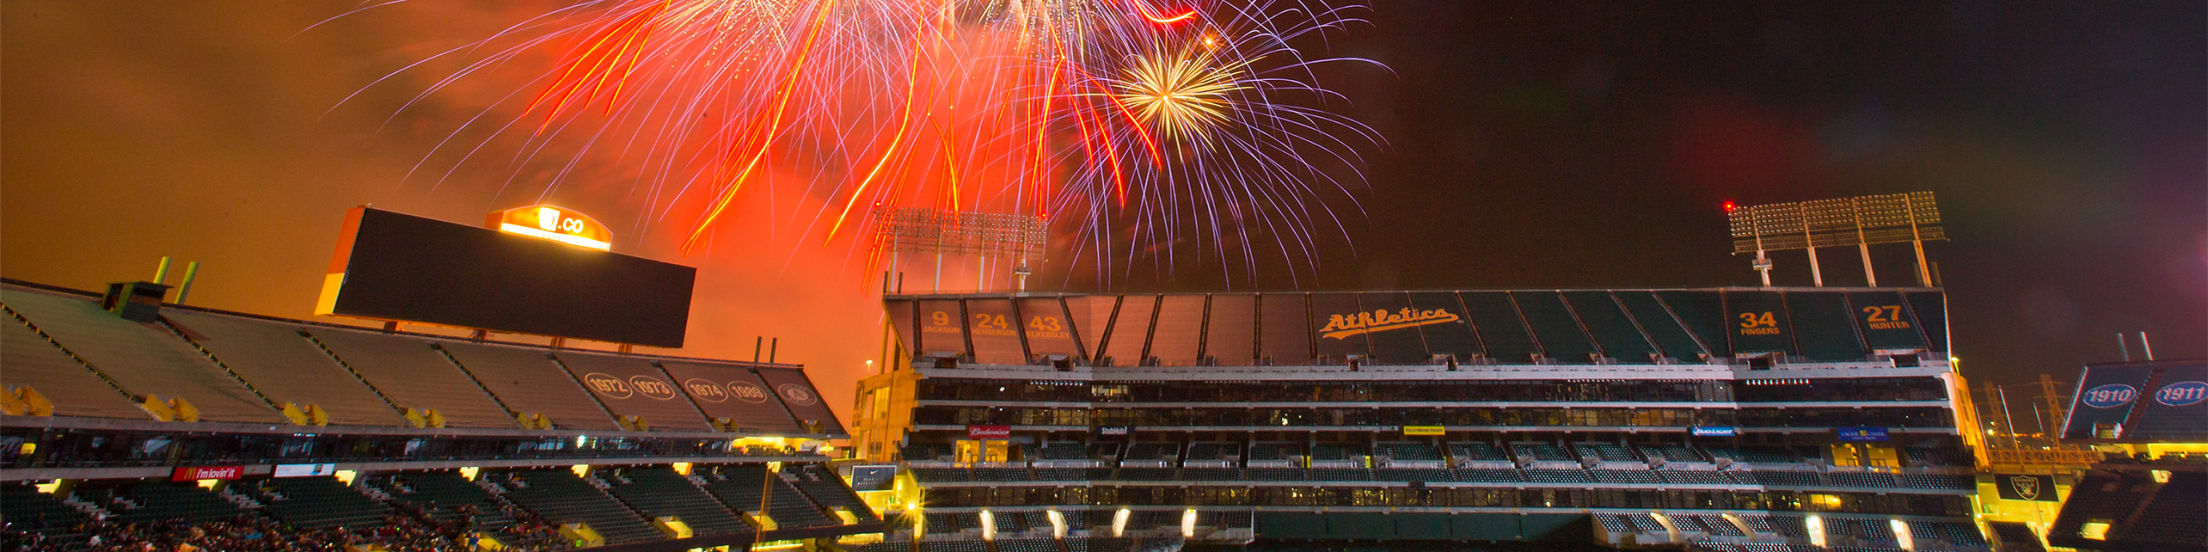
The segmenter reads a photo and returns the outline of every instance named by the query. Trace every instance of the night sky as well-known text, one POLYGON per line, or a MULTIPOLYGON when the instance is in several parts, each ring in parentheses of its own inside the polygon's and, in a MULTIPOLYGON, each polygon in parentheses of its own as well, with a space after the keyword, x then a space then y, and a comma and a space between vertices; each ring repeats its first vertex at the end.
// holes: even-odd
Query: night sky
MULTIPOLYGON (((2199 3, 1614 3, 1385 0, 1364 24, 1327 37, 1328 54, 1375 59, 1389 69, 1345 67, 1321 75, 1348 100, 1331 106, 1371 125, 1386 143, 1364 149, 1367 187, 1335 208, 1351 215, 1345 235, 1323 233, 1313 271, 1222 276, 1221 267, 1192 263, 1130 271, 1109 286, 1123 290, 1287 289, 1640 287, 1754 285, 1747 258, 1730 256, 1721 206, 1919 190, 1938 192, 1952 240, 1930 248, 1951 301, 1955 349, 1971 379, 2020 384, 2044 372, 2068 380, 2081 363, 2116 358, 2115 332, 2150 331, 2160 358, 2208 357, 2208 8, 2199 3)), ((495 209, 536 202, 539 190, 498 184, 517 170, 501 166, 460 170, 440 186, 406 176, 447 122, 498 91, 461 89, 394 119, 408 86, 385 86, 341 106, 344 96, 404 64, 511 22, 537 4, 423 0, 303 31, 357 2, 184 2, 8 0, 0 14, 0 275, 91 290, 107 281, 145 278, 161 254, 206 263, 192 303, 280 316, 308 317, 344 208, 363 203, 463 222, 495 209)), ((878 310, 845 252, 797 247, 766 222, 740 222, 705 255, 681 257, 671 231, 617 233, 617 249, 702 267, 688 354, 749 358, 753 335, 781 336, 782 360, 806 363, 840 413, 879 338, 878 310)), ((617 229, 647 227, 639 199, 611 187, 576 186, 547 198, 594 214, 617 229)), ((1833 248, 1821 256, 1828 285, 1862 285, 1854 250, 1833 248)), ((1881 284, 1912 282, 1906 246, 1877 252, 1881 284)), ((1807 263, 1798 252, 1777 255, 1780 284, 1807 285, 1807 263)), ((1046 287, 1094 288, 1091 280, 1046 272, 1046 287)), ((620 172, 620 157, 589 158, 585 171, 620 172)))

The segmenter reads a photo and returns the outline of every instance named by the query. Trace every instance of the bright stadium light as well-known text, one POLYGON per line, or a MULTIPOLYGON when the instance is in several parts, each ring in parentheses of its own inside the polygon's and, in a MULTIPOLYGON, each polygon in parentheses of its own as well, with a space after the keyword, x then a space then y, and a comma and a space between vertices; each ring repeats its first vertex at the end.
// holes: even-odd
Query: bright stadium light
MULTIPOLYGON (((1025 277, 1033 271, 1030 263, 1040 263, 1045 259, 1049 233, 1043 217, 1001 213, 963 212, 922 208, 879 209, 873 222, 872 250, 889 253, 891 271, 895 270, 899 253, 933 253, 936 259, 935 281, 930 285, 940 292, 943 262, 946 255, 974 255, 984 269, 980 274, 987 275, 986 267, 993 258, 1006 258, 1012 260, 1018 288, 1024 290, 1025 277)), ((977 290, 984 284, 977 279, 977 290)))
POLYGON ((1124 531, 1130 515, 1130 509, 1123 507, 1115 511, 1112 522, 1112 533, 1115 538, 1124 536, 1124 531))
POLYGON ((1047 517, 1052 527, 1052 533, 1054 538, 1062 540, 1066 538, 1068 531, 1068 527, 1063 514, 1054 508, 1047 511, 1047 517))
POLYGON ((1812 544, 1813 545, 1821 548, 1826 546, 1826 540, 1822 518, 1818 514, 1812 513, 1805 517, 1805 526, 1812 544))
POLYGON ((1183 513, 1181 517, 1180 524, 1181 536, 1185 539, 1194 537, 1195 528, 1197 520, 1197 511, 1193 508, 1187 508, 1183 513))
POLYGON ((1920 191, 1901 194, 1887 194, 1798 202, 1740 206, 1729 202, 1725 204, 1735 254, 1756 253, 1753 266, 1761 275, 1763 286, 1771 286, 1769 271, 1773 267, 1766 252, 1804 250, 1808 255, 1814 284, 1821 287, 1823 282, 1815 247, 1858 246, 1869 285, 1875 287, 1878 282, 1870 261, 1869 245, 1909 242, 1914 245, 1919 285, 1929 287, 1932 283, 1923 247, 1924 241, 1947 240, 1933 192, 1920 191))
POLYGON ((996 528, 993 513, 989 510, 980 510, 979 517, 982 532, 983 541, 994 541, 996 537, 996 528))

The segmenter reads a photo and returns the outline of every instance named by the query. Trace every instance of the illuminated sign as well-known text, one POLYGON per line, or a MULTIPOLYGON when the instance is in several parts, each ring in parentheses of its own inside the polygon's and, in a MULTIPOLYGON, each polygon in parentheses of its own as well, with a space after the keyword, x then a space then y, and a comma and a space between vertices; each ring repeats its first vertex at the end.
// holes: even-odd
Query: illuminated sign
POLYGON ((2114 408, 2128 404, 2136 398, 2137 389, 2129 385, 2120 383, 2110 383, 2091 388, 2083 393, 2081 402, 2090 407, 2100 409, 2114 408))
POLYGON ((2163 405, 2173 407, 2184 407, 2199 404, 2208 399, 2208 382, 2196 381, 2182 381, 2163 386, 2155 394, 2155 401, 2163 405))
POLYGON ((1459 316, 1443 309, 1417 310, 1407 307, 1392 313, 1386 310, 1330 315, 1328 323, 1320 330, 1324 338, 1341 339, 1352 336, 1377 332, 1459 321, 1459 316))
POLYGON ((1434 425, 1428 425, 1424 426, 1402 426, 1403 435, 1408 436, 1440 436, 1445 434, 1444 426, 1434 425))
POLYGON ((884 491, 893 489, 897 467, 893 465, 860 465, 852 467, 852 477, 850 484, 854 491, 884 491))
POLYGON ((334 463, 318 463, 316 464, 281 464, 274 467, 273 477, 278 478, 325 476, 332 475, 336 472, 334 463))
POLYGON ((602 251, 610 250, 610 232, 606 227, 587 215, 560 207, 545 205, 532 205, 490 213, 488 226, 503 232, 549 240, 602 251))
POLYGON ((211 467, 180 467, 175 469, 172 475, 172 481, 217 480, 230 480, 239 479, 243 474, 243 466, 215 466, 211 467))
POLYGON ((1845 428, 1836 428, 1837 439, 1842 442, 1885 442, 1889 440, 1889 433, 1886 427, 1849 427, 1845 428))
POLYGON ((1011 430, 1009 426, 1001 425, 969 425, 966 429, 969 438, 979 440, 1004 439, 1009 438, 1011 430))
POLYGON ((1690 428, 1690 435, 1696 437, 1732 437, 1737 435, 1737 428, 1729 426, 1695 426, 1690 428))

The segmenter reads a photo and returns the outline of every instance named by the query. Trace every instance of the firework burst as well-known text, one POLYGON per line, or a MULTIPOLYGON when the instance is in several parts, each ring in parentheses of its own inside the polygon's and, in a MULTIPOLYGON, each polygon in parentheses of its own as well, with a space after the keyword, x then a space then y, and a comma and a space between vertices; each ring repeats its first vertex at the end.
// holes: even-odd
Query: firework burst
POLYGON ((653 211, 644 220, 677 224, 686 252, 705 246, 730 206, 782 186, 816 199, 821 207, 786 214, 805 235, 832 244, 849 238, 875 208, 926 206, 1045 214, 1104 278, 1139 263, 1145 250, 1167 266, 1185 254, 1256 268, 1254 258, 1264 251, 1307 264, 1324 227, 1342 228, 1334 209, 1362 179, 1336 180, 1337 166, 1354 175, 1359 147, 1378 142, 1368 128, 1324 109, 1341 99, 1316 81, 1320 64, 1358 60, 1318 56, 1301 49, 1354 22, 1362 8, 1301 0, 659 0, 586 0, 539 12, 492 35, 438 54, 384 79, 442 60, 463 60, 460 70, 433 76, 416 103, 463 81, 507 82, 514 91, 461 123, 425 158, 449 162, 445 177, 495 144, 519 144, 511 161, 517 168, 550 151, 566 151, 542 194, 569 183, 582 157, 605 154, 641 168, 629 185, 653 211))

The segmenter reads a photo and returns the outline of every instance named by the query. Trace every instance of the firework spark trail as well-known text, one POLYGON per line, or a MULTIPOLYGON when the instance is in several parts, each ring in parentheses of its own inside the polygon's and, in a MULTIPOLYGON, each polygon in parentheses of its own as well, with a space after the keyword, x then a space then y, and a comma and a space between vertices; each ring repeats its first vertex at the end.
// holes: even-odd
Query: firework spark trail
MULTIPOLYGON (((1093 263, 1104 281, 1146 260, 1168 269, 1182 257, 1243 268, 1253 281, 1264 256, 1315 269, 1316 251, 1329 233, 1348 239, 1338 202, 1355 205, 1363 149, 1380 142, 1370 128, 1327 109, 1347 100, 1320 83, 1321 65, 1371 61, 1321 56, 1310 48, 1359 20, 1362 6, 1307 0, 585 0, 536 12, 481 39, 414 61, 362 88, 399 82, 398 75, 458 64, 423 87, 399 112, 468 80, 521 84, 460 122, 415 165, 450 159, 440 183, 483 151, 515 142, 510 184, 544 156, 563 155, 539 196, 583 175, 582 160, 609 156, 634 162, 633 192, 649 206, 637 222, 689 220, 679 245, 686 254, 700 250, 734 205, 757 193, 771 210, 786 192, 802 193, 809 208, 783 213, 806 236, 832 244, 854 223, 865 229, 875 208, 930 206, 1044 214, 1071 244, 1076 263, 1093 263)), ((391 0, 361 6, 338 17, 407 3, 391 0)))

